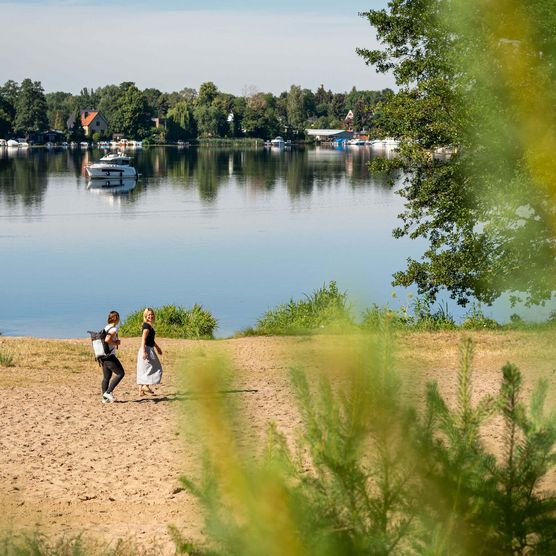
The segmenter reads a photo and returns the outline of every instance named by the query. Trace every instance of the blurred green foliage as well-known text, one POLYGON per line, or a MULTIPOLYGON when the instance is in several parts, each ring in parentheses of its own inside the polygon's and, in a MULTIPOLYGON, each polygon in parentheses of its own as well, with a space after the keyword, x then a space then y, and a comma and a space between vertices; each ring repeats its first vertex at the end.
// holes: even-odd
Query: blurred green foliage
POLYGON ((274 424, 269 425, 267 446, 260 450, 246 449, 243 434, 249 425, 237 426, 240 418, 227 396, 217 396, 234 372, 226 362, 204 356, 189 360, 184 371, 198 393, 195 405, 187 404, 187 418, 204 453, 202 479, 182 478, 187 489, 196 495, 204 507, 206 544, 196 546, 175 533, 178 543, 194 553, 217 555, 264 555, 411 554, 466 555, 552 554, 556 549, 556 496, 541 490, 541 481, 555 468, 556 412, 545 412, 547 381, 539 381, 527 408, 522 401, 522 380, 519 370, 511 364, 503 366, 499 393, 474 400, 472 373, 473 343, 469 340, 462 341, 455 402, 450 406, 434 382, 427 385, 425 398, 415 406, 393 364, 390 337, 386 334, 369 337, 359 350, 347 349, 335 362, 334 372, 308 373, 299 368, 291 370, 291 382, 302 427, 295 442, 274 424), (483 427, 494 419, 504 424, 496 449, 484 442, 483 427))

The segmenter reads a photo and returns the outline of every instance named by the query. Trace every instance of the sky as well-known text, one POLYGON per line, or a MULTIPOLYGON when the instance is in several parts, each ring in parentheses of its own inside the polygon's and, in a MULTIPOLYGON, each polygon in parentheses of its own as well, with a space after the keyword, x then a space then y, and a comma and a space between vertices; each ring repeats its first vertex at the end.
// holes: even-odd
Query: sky
POLYGON ((321 84, 335 92, 348 91, 355 85, 358 89, 380 89, 394 86, 392 77, 375 73, 355 52, 356 47, 371 48, 377 46, 374 30, 358 12, 385 7, 387 0, 281 0, 277 3, 257 0, 69 0, 0 0, 0 24, 3 46, 0 50, 0 85, 9 79, 19 82, 27 77, 41 81, 46 93, 60 90, 77 93, 84 87, 94 88, 108 84, 134 81, 140 88, 155 87, 163 91, 181 90, 185 87, 198 88, 204 81, 213 81, 222 91, 238 95, 254 89, 277 94, 294 84, 314 90, 321 84))

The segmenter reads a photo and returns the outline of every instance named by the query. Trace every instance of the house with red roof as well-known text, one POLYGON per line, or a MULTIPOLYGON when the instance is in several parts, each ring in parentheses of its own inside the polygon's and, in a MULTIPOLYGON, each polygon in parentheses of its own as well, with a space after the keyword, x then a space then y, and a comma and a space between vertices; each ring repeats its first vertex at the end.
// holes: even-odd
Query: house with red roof
POLYGON ((108 123, 106 119, 100 111, 92 110, 82 110, 81 113, 81 123, 84 130, 86 136, 91 136, 95 133, 98 132, 104 135, 108 132, 108 123))
MULTIPOLYGON (((107 135, 108 129, 108 123, 105 117, 100 111, 93 109, 81 110, 81 125, 86 136, 91 136, 98 131, 102 135, 107 135)), ((73 116, 68 119, 67 125, 70 130, 73 126, 75 120, 73 116)))

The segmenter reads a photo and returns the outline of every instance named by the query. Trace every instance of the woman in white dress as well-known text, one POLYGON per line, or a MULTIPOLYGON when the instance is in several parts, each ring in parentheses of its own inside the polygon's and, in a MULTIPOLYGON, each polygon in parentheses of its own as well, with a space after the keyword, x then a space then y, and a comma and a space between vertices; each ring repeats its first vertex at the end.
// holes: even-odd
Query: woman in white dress
POLYGON ((140 395, 144 396, 148 394, 154 395, 155 393, 150 386, 161 382, 162 372, 162 367, 157 354, 162 355, 162 350, 155 341, 155 331, 153 327, 155 320, 155 313, 153 309, 149 307, 143 312, 143 319, 141 343, 137 358, 137 383, 140 389, 140 395))

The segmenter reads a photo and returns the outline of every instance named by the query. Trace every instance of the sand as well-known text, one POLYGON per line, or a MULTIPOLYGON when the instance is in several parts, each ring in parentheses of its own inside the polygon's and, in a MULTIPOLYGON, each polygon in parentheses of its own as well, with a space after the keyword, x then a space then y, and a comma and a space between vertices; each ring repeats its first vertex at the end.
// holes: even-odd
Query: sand
MULTIPOLYGON (((228 393, 242 405, 247 417, 244 438, 254 445, 264 440, 267 423, 272 420, 292 439, 300 424, 288 380, 288 368, 301 360, 310 373, 313 354, 319 353, 333 366, 334 338, 245 338, 214 342, 201 342, 159 339, 163 350, 164 377, 155 397, 140 398, 135 382, 135 361, 138 339, 124 339, 120 355, 127 374, 115 393, 118 403, 102 404, 100 396, 101 371, 92 358, 87 340, 38 340, 26 338, 0 338, 0 352, 14 353, 14 367, 0 367, 0 383, 4 395, 0 399, 0 509, 0 529, 18 532, 38 530, 48 535, 73 537, 80 532, 113 548, 120 538, 146 551, 172 555, 175 549, 167 527, 172 523, 187 537, 202 540, 202 516, 198 502, 184 490, 178 476, 196 474, 199 463, 199 449, 189 442, 181 423, 196 401, 180 390, 177 372, 179 359, 195 352, 217 350, 227 352, 236 369, 234 392, 228 393)), ((548 376, 555 391, 553 337, 486 333, 474 335, 478 343, 475 364, 475 398, 498 391, 501 365, 510 359, 519 364, 526 378, 527 393, 538 376, 548 376)), ((399 356, 401 371, 416 384, 432 377, 438 380, 442 391, 450 398, 454 397, 459 333, 414 335, 404 340, 399 356)), ((493 425, 488 441, 495 441, 501 432, 493 425)))

